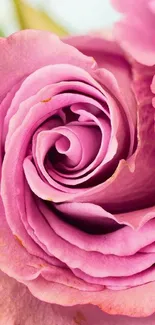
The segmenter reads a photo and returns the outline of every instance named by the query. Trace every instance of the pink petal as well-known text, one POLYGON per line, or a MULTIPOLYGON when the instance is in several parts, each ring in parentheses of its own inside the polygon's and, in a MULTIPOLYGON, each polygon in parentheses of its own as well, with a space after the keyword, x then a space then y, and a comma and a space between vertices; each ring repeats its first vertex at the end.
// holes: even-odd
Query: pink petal
POLYGON ((4 124, 5 116, 7 113, 8 108, 11 104, 13 98, 16 92, 20 86, 20 83, 16 84, 14 84, 16 85, 12 88, 10 92, 9 91, 6 97, 4 97, 4 98, 0 104, 0 177, 1 175, 1 169, 2 161, 4 153, 4 138, 5 140, 4 134, 6 134, 5 126, 4 124))
POLYGON ((90 305, 86 305, 82 306, 80 304, 72 307, 65 307, 58 305, 49 304, 35 298, 24 285, 9 277, 5 274, 1 272, 0 275, 0 303, 1 325, 20 323, 23 325, 51 325, 51 320, 53 324, 62 325, 84 324, 95 325, 125 325, 153 325, 155 320, 155 315, 150 316, 143 318, 139 318, 133 317, 109 315, 101 311, 98 307, 90 305))
POLYGON ((134 1, 126 0, 128 1, 116 0, 112 0, 112 4, 116 7, 117 10, 123 12, 124 16, 122 20, 116 24, 115 29, 114 28, 116 38, 119 43, 123 48, 127 52, 135 59, 139 62, 146 65, 150 66, 154 65, 155 61, 154 57, 155 49, 154 33, 155 25, 154 6, 153 1, 148 0, 134 1))
POLYGON ((115 9, 121 12, 129 12, 133 11, 133 6, 135 11, 136 10, 137 12, 138 8, 140 11, 140 7, 142 7, 146 4, 148 0, 140 0, 137 2, 136 2, 133 0, 125 0, 127 1, 121 0, 111 0, 111 2, 115 9))
MULTIPOLYGON (((149 283, 138 287, 125 290, 121 291, 113 291, 108 289, 95 293, 81 292, 77 290, 71 288, 68 295, 68 289, 64 286, 56 284, 52 282, 47 282, 41 277, 31 282, 27 283, 30 290, 34 296, 38 297, 47 302, 56 303, 67 306, 68 305, 72 306, 75 304, 81 304, 81 300, 83 304, 91 303, 99 306, 103 311, 113 315, 126 315, 138 317, 145 317, 151 315, 155 309, 155 282, 149 283)), ((133 317, 128 324, 132 324, 133 317)), ((147 324, 145 318, 144 319, 144 324, 147 324)), ((140 324, 143 324, 141 318, 140 320, 140 324)), ((126 318, 123 319, 126 320, 126 318)))
POLYGON ((6 144, 9 140, 9 139, 16 129, 21 123, 29 110, 33 105, 39 102, 46 103, 46 100, 51 100, 53 96, 59 94, 59 91, 63 90, 62 85, 60 85, 60 82, 69 80, 78 81, 80 80, 93 86, 102 92, 102 88, 85 70, 78 67, 66 64, 57 64, 43 67, 39 69, 26 78, 22 84, 19 90, 16 94, 8 110, 7 114, 5 118, 5 123, 7 126, 9 122, 10 123, 9 127, 9 131, 7 135, 7 139, 6 144), (12 124, 10 121, 11 117, 13 117, 12 124), (18 115, 14 116, 16 112, 18 115))
POLYGON ((91 68, 94 63, 91 58, 87 57, 83 55, 74 48, 66 45, 61 42, 58 37, 53 34, 49 32, 33 30, 26 30, 15 33, 7 38, 0 38, 0 79, 4 81, 0 84, 0 98, 20 80, 27 76, 31 73, 40 68, 51 64, 66 63, 81 67, 87 70, 91 69, 91 68), (69 51, 70 55, 67 55, 69 51), (22 56, 22 62, 20 61, 22 56))
MULTIPOLYGON (((71 36, 63 39, 63 42, 65 42, 76 47, 78 49, 83 53, 90 56, 94 57, 99 67, 107 70, 112 73, 115 77, 118 85, 119 85, 119 92, 121 93, 123 88, 122 98, 124 98, 125 103, 124 103, 128 110, 129 110, 132 121, 133 126, 135 127, 136 121, 136 104, 131 87, 132 78, 131 74, 130 67, 124 56, 123 52, 119 46, 113 41, 109 41, 100 35, 96 36, 90 35, 88 36, 71 36)), ((105 84, 106 87, 107 80, 105 84)))
POLYGON ((93 204, 87 203, 66 203, 54 207, 65 215, 63 221, 58 219, 56 223, 53 221, 52 225, 58 235, 68 241, 74 245, 79 247, 87 251, 96 251, 100 252, 104 254, 113 254, 119 256, 129 256, 134 254, 144 247, 145 247, 153 243, 155 234, 154 229, 154 225, 155 221, 153 219, 148 222, 135 233, 135 230, 128 227, 123 228, 111 233, 98 235, 93 235, 83 232, 78 229, 71 226, 65 222, 65 217, 73 216, 72 217, 73 220, 83 220, 83 222, 87 222, 89 227, 89 221, 95 221, 99 223, 103 233, 104 233, 104 227, 111 221, 116 221, 120 223, 127 223, 124 219, 118 218, 118 215, 114 216, 111 214, 105 211, 100 207, 93 204), (136 233, 136 242, 134 239, 136 233), (115 245, 112 243, 115 242, 115 245))
MULTIPOLYGON (((39 275, 39 270, 42 263, 42 259, 35 257, 39 256, 42 258, 47 257, 43 252, 27 234, 22 227, 22 240, 14 233, 12 234, 7 223, 2 202, 0 197, 0 216, 1 214, 0 223, 0 269, 9 275, 15 278, 20 281, 24 278, 25 279, 33 279, 39 275), (32 255, 29 254, 25 248, 25 238, 27 241, 27 247, 30 248, 30 252, 32 255), (32 266, 36 265, 37 267, 32 266)), ((18 232, 21 225, 18 221, 18 232)))

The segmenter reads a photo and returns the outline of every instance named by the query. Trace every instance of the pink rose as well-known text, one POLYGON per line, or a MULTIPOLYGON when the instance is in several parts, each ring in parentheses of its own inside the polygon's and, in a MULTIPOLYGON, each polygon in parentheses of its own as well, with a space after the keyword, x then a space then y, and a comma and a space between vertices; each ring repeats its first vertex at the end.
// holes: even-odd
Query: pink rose
MULTIPOLYGON (((132 59, 128 60, 118 45, 114 42, 95 36, 72 37, 62 42, 55 36, 47 32, 29 30, 20 32, 0 41, 0 96, 1 100, 0 111, 1 158, 2 164, 1 171, 0 244, 0 267, 3 272, 26 285, 34 296, 45 302, 68 306, 91 304, 96 305, 109 314, 119 314, 133 316, 146 316, 155 312, 155 266, 155 218, 154 198, 155 192, 155 169, 154 158, 155 150, 153 94, 150 89, 153 75, 148 69, 132 59)), ((10 278, 7 282, 15 286, 15 293, 27 289, 10 278)), ((44 303, 38 302, 38 306, 44 309, 44 303)), ((30 295, 26 290, 25 297, 30 295)), ((34 304, 35 298, 31 297, 34 304)))

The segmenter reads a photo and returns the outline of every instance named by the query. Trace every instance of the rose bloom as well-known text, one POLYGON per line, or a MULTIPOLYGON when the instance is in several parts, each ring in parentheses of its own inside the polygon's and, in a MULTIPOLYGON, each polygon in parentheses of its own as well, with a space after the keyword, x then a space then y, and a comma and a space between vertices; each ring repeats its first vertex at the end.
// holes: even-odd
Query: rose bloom
POLYGON ((106 40, 100 36, 82 36, 71 37, 62 41, 48 32, 27 30, 12 35, 6 39, 0 38, 0 141, 1 169, 0 234, 0 266, 1 270, 0 285, 0 298, 1 324, 13 324, 19 322, 32 325, 71 324, 89 325, 104 324, 153 324, 155 316, 150 316, 155 310, 155 189, 155 146, 153 93, 151 87, 155 69, 137 60, 131 52, 124 52, 114 41, 106 40))

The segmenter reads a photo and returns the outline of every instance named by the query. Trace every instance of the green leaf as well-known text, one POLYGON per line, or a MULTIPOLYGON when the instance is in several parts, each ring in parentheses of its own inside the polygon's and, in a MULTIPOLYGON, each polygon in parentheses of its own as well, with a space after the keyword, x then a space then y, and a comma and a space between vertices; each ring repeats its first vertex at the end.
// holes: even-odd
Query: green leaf
POLYGON ((5 37, 5 35, 1 27, 0 28, 0 37, 5 37))
POLYGON ((48 15, 45 11, 36 9, 30 6, 25 2, 21 0, 13 0, 13 2, 17 16, 20 26, 21 29, 35 29, 51 31, 59 36, 64 36, 68 34, 68 32, 59 24, 53 19, 50 17, 48 15))

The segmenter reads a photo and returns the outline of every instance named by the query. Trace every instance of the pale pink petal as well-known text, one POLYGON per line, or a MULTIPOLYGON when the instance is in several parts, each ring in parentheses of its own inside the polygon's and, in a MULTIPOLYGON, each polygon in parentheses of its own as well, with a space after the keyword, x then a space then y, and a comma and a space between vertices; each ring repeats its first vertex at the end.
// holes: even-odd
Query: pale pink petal
POLYGON ((114 30, 116 38, 118 42, 126 52, 139 62, 146 65, 151 66, 155 64, 155 43, 154 38, 155 20, 154 5, 153 1, 149 0, 132 1, 128 0, 127 1, 119 0, 111 0, 115 8, 120 11, 124 14, 122 20, 116 24, 114 30))

